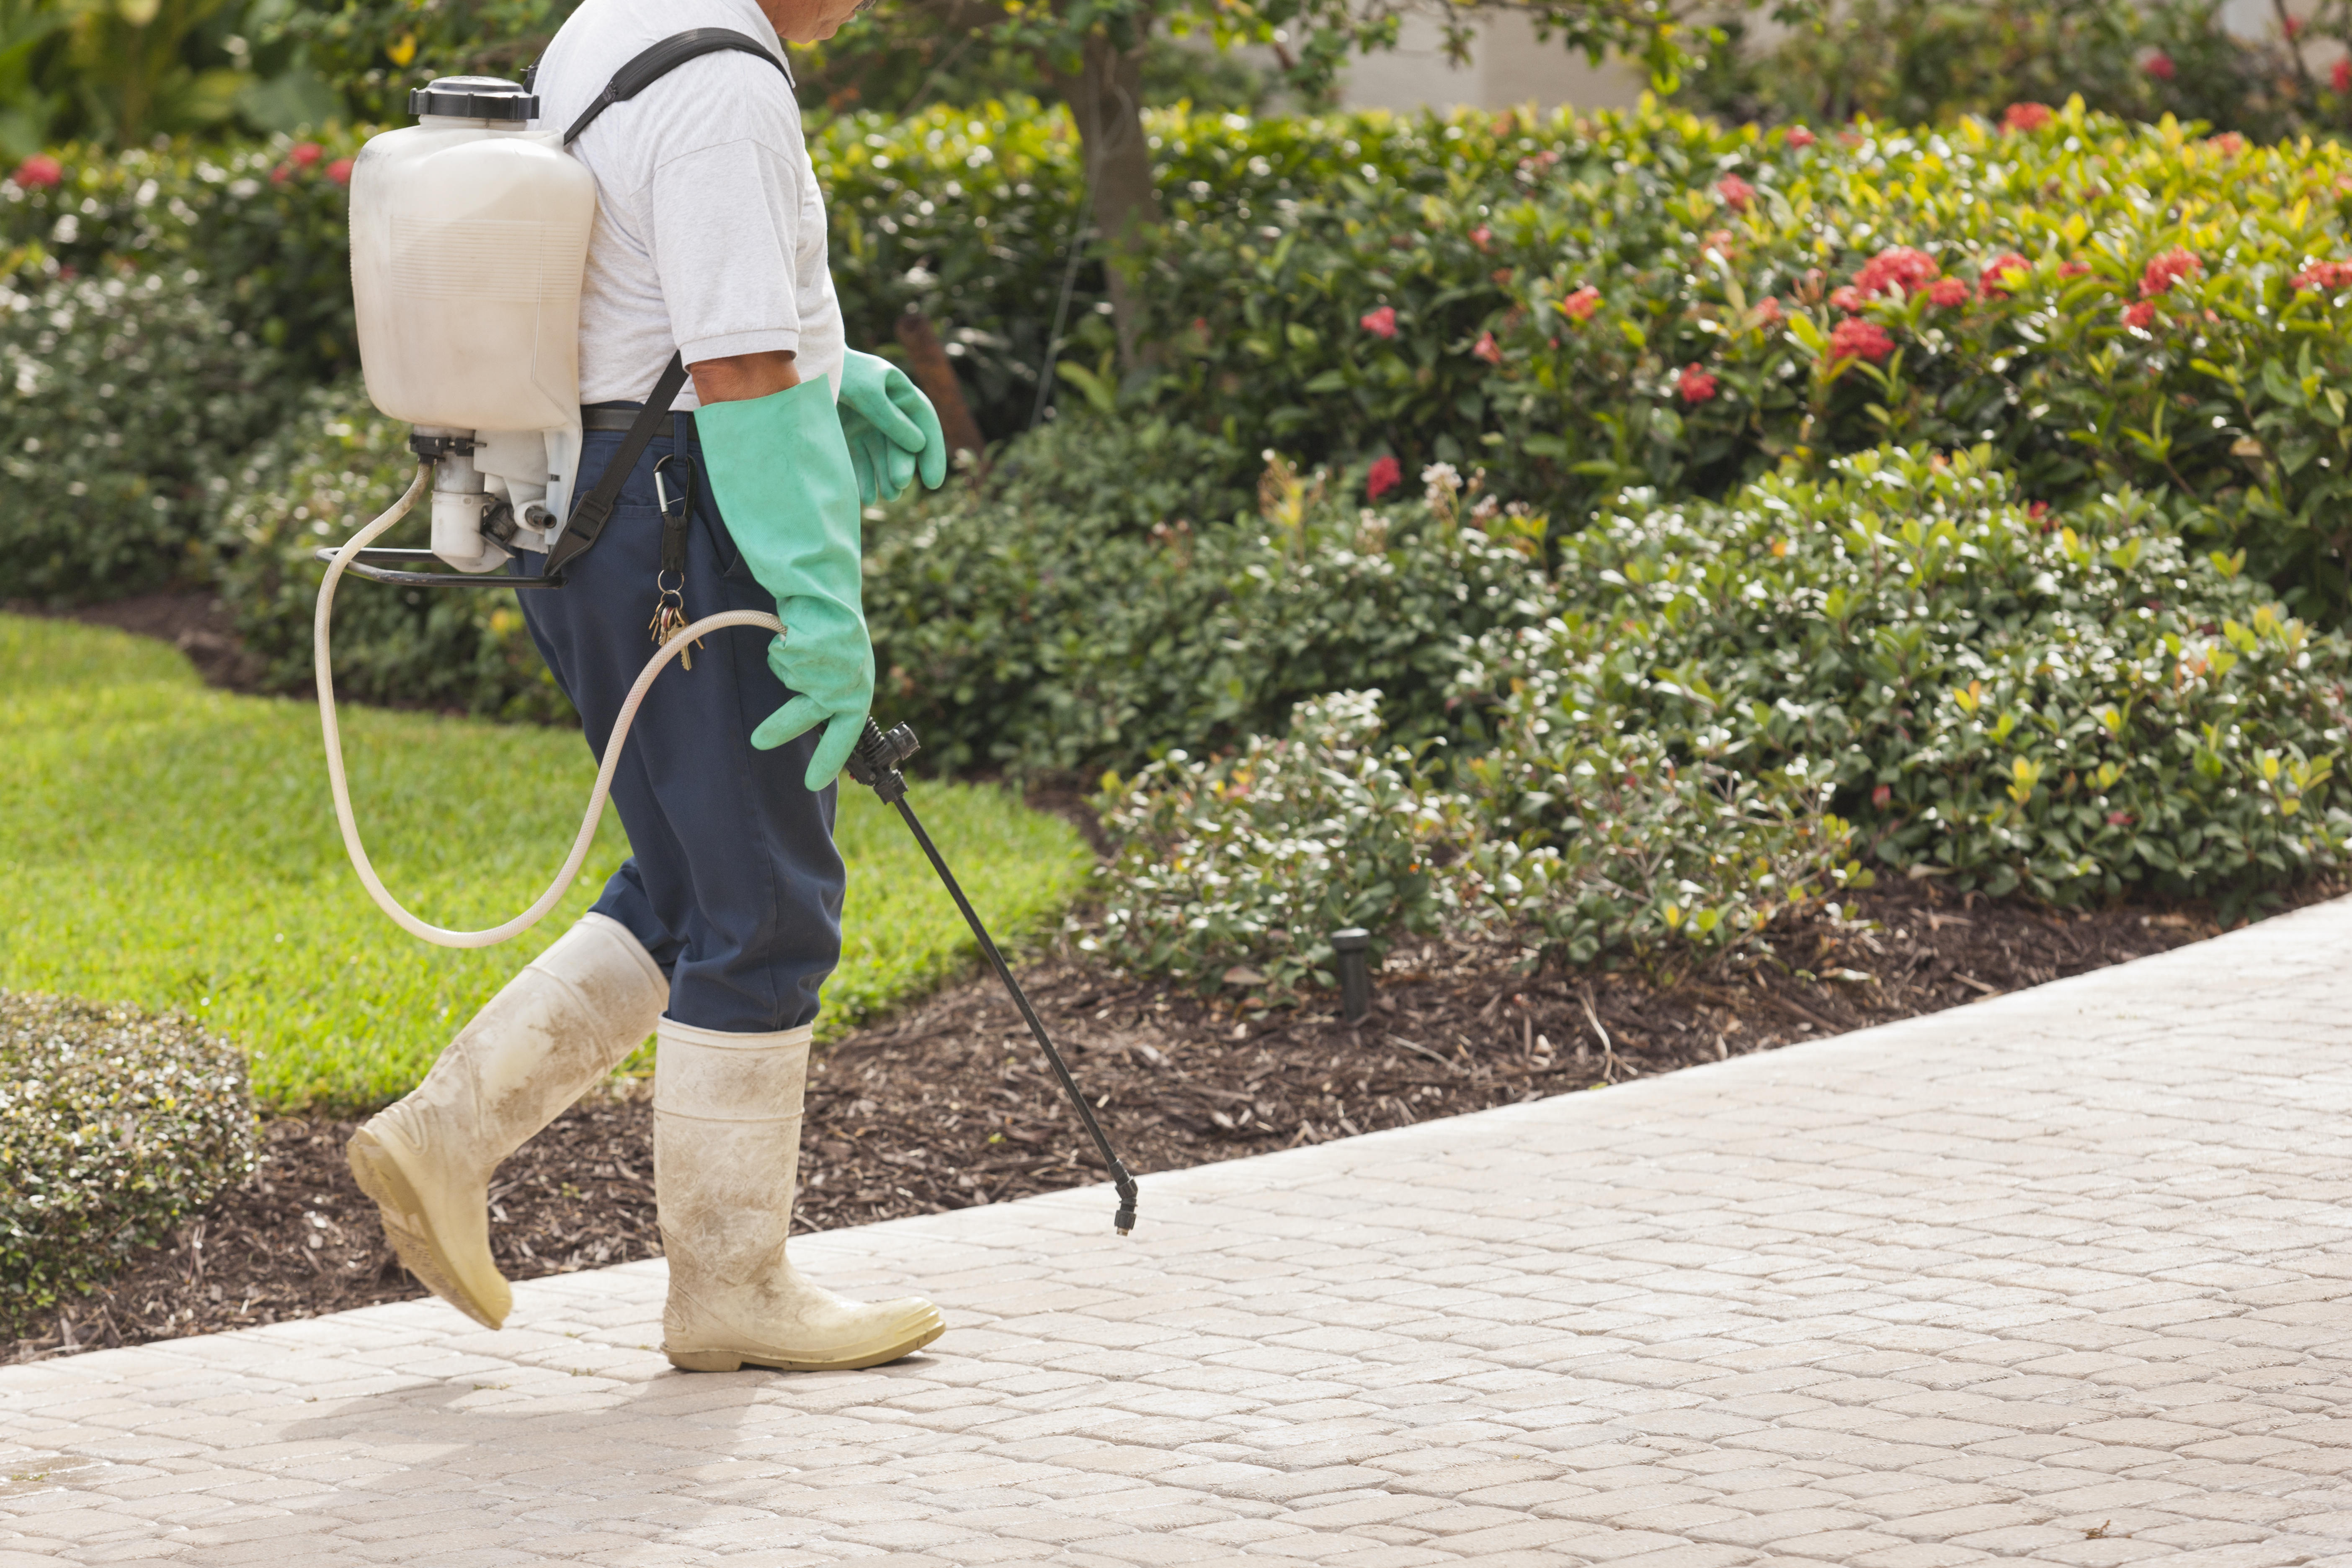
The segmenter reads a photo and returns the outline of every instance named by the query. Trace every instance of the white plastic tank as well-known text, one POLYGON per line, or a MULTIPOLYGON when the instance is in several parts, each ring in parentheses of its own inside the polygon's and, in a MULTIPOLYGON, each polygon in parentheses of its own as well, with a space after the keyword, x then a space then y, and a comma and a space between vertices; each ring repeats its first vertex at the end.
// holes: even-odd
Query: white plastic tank
POLYGON ((519 84, 490 78, 446 78, 411 95, 420 124, 372 137, 354 162, 350 199, 352 279, 364 380, 373 403, 386 416, 417 425, 473 431, 531 431, 566 426, 577 420, 579 300, 595 204, 593 175, 562 149, 560 132, 530 131, 538 101, 519 84))
POLYGON ((593 176, 563 150, 560 132, 530 131, 539 100, 522 86, 499 78, 442 78, 410 95, 419 124, 372 137, 356 159, 350 185, 351 257, 360 352, 368 395, 383 415, 418 426, 412 447, 436 462, 431 548, 462 572, 489 572, 509 560, 508 547, 546 549, 566 512, 580 442, 578 392, 579 301, 596 199, 593 176))

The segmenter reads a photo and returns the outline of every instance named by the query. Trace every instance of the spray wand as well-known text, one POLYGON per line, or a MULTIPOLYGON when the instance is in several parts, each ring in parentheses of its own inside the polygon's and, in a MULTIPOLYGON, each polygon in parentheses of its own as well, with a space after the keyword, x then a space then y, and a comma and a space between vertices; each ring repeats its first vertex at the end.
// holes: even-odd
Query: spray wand
POLYGON ((1113 1223, 1120 1235, 1129 1235, 1136 1222, 1138 1184, 1114 1151, 1063 1057, 961 888, 908 801, 908 786, 898 766, 919 750, 919 740, 912 728, 902 723, 885 733, 870 717, 845 769, 856 782, 873 787, 880 799, 897 809, 936 871, 1048 1060, 1110 1173, 1120 1202, 1113 1223))

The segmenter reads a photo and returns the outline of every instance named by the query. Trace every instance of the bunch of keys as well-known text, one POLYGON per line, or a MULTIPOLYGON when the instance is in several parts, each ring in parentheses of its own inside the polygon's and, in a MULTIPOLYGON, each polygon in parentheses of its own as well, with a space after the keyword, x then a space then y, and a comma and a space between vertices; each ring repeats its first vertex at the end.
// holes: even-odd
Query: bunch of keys
MULTIPOLYGON (((661 558, 656 579, 656 606, 648 626, 652 642, 662 647, 681 635, 688 624, 682 591, 695 473, 691 462, 674 453, 656 461, 653 475, 657 503, 662 519, 661 558), (674 462, 684 468, 683 489, 675 505, 668 492, 666 472, 674 462)), ((693 650, 702 646, 698 638, 679 655, 682 667, 690 671, 693 650)))

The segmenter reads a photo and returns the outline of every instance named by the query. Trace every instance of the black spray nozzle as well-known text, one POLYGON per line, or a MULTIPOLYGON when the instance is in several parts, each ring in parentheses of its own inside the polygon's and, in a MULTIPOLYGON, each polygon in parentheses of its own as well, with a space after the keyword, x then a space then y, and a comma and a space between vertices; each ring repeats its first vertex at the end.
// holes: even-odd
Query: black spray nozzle
POLYGON ((903 800, 906 787, 898 768, 919 749, 919 741, 911 727, 902 723, 885 732, 869 716, 861 737, 845 766, 855 782, 873 787, 886 803, 896 805, 903 800))
POLYGON ((1032 1035, 1044 1052, 1111 1175, 1120 1201, 1114 1226, 1121 1236, 1130 1233, 1136 1222, 1139 1191, 1134 1178, 1117 1156, 1062 1056, 949 867, 907 800, 908 789, 898 766, 919 750, 915 731, 903 723, 886 732, 870 718, 845 768, 855 781, 873 788, 883 801, 897 807, 971 931, 982 952, 1011 995, 1032 1035))

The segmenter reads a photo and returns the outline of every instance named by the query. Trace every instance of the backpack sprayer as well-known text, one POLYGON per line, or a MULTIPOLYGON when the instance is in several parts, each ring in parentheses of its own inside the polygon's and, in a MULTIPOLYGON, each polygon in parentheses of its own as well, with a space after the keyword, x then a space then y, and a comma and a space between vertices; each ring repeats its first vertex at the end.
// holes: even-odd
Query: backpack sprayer
MULTIPOLYGON (((746 610, 711 615, 676 629, 644 666, 619 710, 577 835, 557 877, 528 909, 499 925, 470 932, 433 926, 404 909, 384 887, 364 850, 350 800, 331 675, 332 598, 345 573, 399 586, 561 589, 565 567, 595 544, 625 480, 686 381, 685 366, 674 356, 592 492, 572 498, 583 438, 578 393, 579 303, 595 204, 594 177, 564 150, 608 106, 629 99, 686 60, 718 50, 741 51, 783 68, 772 51, 741 33, 705 27, 667 38, 631 61, 567 132, 530 131, 539 103, 527 84, 480 77, 442 78, 410 96, 419 124, 372 137, 354 162, 350 188, 352 265, 361 358, 370 399, 386 416, 409 423, 419 468, 402 497, 342 545, 315 552, 327 565, 314 610, 316 681, 331 791, 347 855, 372 900, 406 932, 441 947, 495 946, 530 929, 551 910, 580 873, 605 807, 621 750, 641 703, 664 667, 706 635, 739 626, 790 636, 777 616, 746 610), (415 505, 431 483, 431 548, 387 549, 373 544, 415 505), (499 572, 524 550, 545 555, 541 575, 499 572)), ((1050 1063, 1117 1186, 1118 1233, 1133 1228, 1139 1192, 1043 1023, 910 804, 900 766, 919 744, 908 725, 885 732, 870 718, 846 770, 903 817, 1050 1063)))

